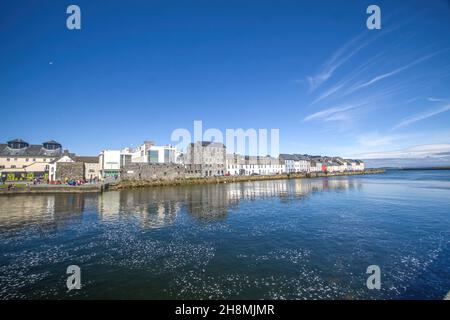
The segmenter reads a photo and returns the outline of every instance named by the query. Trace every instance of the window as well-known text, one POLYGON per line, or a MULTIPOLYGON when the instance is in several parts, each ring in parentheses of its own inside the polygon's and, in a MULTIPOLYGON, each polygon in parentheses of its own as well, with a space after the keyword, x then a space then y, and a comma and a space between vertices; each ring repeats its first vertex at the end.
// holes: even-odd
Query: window
POLYGON ((11 165, 12 170, 13 169, 17 167, 15 165, 11 165))
POLYGON ((23 164, 22 168, 26 168, 28 166, 24 165, 23 164))
POLYGON ((7 158, 7 161, 10 162, 10 158, 7 158))
POLYGON ((159 159, 158 152, 157 150, 151 150, 148 152, 149 158, 149 162, 152 163, 158 163, 158 157, 159 159))
POLYGON ((165 163, 169 163, 174 162, 174 154, 173 150, 169 150, 165 149, 164 152, 164 161, 165 163))
POLYGON ((0 169, 4 169, 6 167, 4 165, 0 165, 0 169))
POLYGON ((14 157, 14 161, 17 161, 19 159, 15 158, 14 157))
POLYGON ((26 158, 25 161, 28 162, 29 160, 29 158, 26 158))
POLYGON ((36 160, 34 157, 32 161, 35 162, 36 160))

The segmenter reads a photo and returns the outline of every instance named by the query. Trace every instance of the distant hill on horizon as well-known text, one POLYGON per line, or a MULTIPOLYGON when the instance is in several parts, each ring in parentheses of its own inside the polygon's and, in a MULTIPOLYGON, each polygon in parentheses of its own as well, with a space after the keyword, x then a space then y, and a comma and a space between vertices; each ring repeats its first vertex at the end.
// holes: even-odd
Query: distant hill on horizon
POLYGON ((421 168, 425 169, 427 168, 450 167, 450 156, 445 156, 443 157, 437 157, 415 158, 391 158, 369 159, 363 159, 365 163, 366 168, 421 168))

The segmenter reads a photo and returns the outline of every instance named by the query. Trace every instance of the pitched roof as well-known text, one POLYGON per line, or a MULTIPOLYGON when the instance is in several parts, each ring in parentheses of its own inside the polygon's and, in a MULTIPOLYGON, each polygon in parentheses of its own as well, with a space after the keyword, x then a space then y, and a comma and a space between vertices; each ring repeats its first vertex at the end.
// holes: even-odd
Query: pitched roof
POLYGON ((304 160, 308 161, 310 160, 307 156, 299 154, 280 154, 279 157, 282 160, 287 160, 300 161, 304 161, 304 160))
POLYGON ((281 160, 295 160, 297 159, 295 155, 289 154, 280 154, 279 157, 281 160))
POLYGON ((43 142, 43 144, 56 144, 60 145, 60 143, 54 140, 51 140, 43 142))
POLYGON ((77 156, 73 157, 73 159, 75 162, 92 163, 99 163, 99 157, 97 156, 77 156))
POLYGON ((45 149, 42 145, 29 145, 28 147, 20 149, 14 149, 10 148, 7 144, 0 144, 0 156, 6 157, 11 156, 16 156, 23 157, 27 156, 32 157, 57 157, 61 155, 63 151, 59 148, 54 150, 49 150, 45 149))
POLYGON ((195 143, 190 143, 191 146, 194 146, 196 144, 201 144, 202 147, 206 147, 212 145, 210 146, 217 147, 221 147, 225 148, 225 146, 224 144, 219 142, 203 141, 199 141, 195 143))
POLYGON ((29 143, 23 140, 24 139, 17 138, 12 140, 11 140, 6 143, 27 143, 27 144, 29 143))

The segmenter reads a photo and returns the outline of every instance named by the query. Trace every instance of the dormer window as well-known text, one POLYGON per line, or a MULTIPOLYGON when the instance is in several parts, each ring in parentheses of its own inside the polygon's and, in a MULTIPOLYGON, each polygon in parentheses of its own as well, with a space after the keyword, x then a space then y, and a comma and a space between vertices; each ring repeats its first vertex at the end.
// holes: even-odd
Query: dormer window
POLYGON ((15 140, 8 141, 7 144, 9 148, 18 150, 21 149, 27 148, 29 145, 27 142, 21 139, 13 139, 15 140))
POLYGON ((45 142, 43 144, 44 149, 49 150, 56 150, 61 148, 63 146, 57 142, 53 140, 45 142))

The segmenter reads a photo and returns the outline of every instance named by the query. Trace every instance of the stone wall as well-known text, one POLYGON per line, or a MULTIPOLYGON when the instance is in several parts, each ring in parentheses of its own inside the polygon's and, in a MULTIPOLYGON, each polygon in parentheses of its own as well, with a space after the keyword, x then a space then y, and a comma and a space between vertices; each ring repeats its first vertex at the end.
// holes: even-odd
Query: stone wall
POLYGON ((121 179, 126 180, 174 180, 178 178, 186 178, 200 176, 200 174, 186 170, 185 166, 178 164, 170 164, 154 163, 150 164, 144 163, 132 163, 126 165, 122 167, 120 174, 121 179))
POLYGON ((100 176, 100 164, 98 163, 91 163, 85 162, 84 165, 84 171, 85 179, 88 180, 101 177, 100 176))
POLYGON ((201 166, 202 168, 202 176, 218 176, 223 175, 226 173, 226 169, 225 165, 221 164, 205 164, 201 166))
POLYGON ((76 180, 85 178, 84 177, 84 163, 80 162, 59 162, 56 166, 55 179, 61 181, 69 180, 74 179, 76 180))

